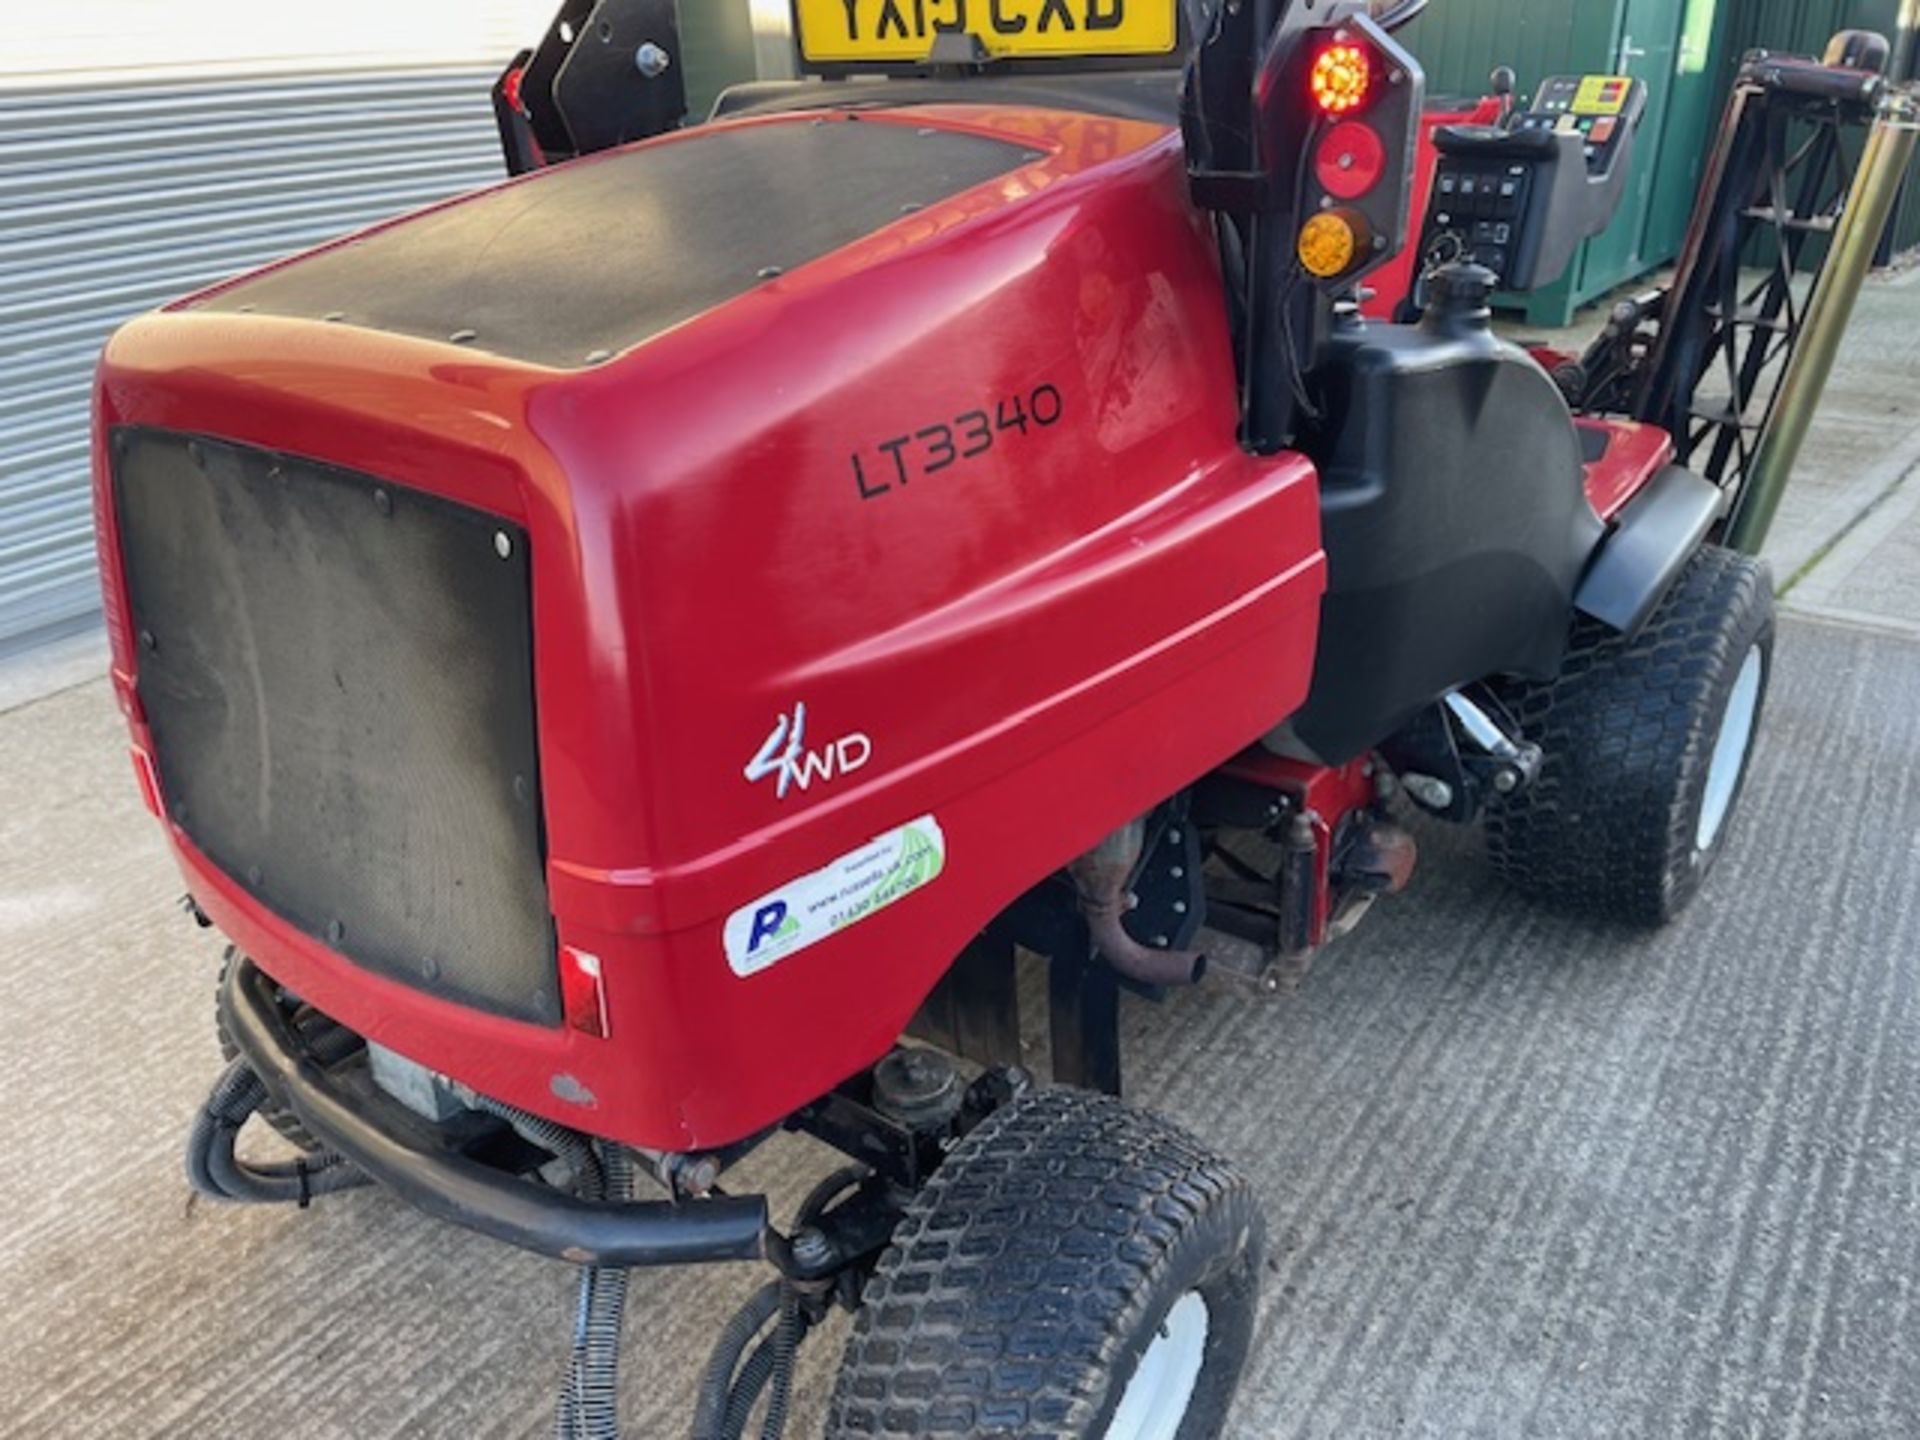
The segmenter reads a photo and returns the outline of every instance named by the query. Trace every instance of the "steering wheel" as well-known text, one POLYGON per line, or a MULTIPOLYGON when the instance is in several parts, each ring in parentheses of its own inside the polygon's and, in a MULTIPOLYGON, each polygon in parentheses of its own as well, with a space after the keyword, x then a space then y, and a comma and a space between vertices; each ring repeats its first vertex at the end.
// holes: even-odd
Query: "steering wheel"
POLYGON ((1371 16, 1385 31, 1392 33, 1412 21, 1428 8, 1432 0, 1370 0, 1369 9, 1371 16))

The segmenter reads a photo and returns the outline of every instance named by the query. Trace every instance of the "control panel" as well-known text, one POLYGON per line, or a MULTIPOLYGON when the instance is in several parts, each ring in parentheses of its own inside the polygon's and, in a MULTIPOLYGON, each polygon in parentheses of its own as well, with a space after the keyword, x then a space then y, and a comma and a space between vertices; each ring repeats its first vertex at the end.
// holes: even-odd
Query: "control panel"
POLYGON ((1506 291, 1526 291, 1552 282, 1565 272, 1581 242, 1607 228, 1624 194, 1636 131, 1647 101, 1645 84, 1626 76, 1553 77, 1541 84, 1531 108, 1503 125, 1442 126, 1433 138, 1440 157, 1430 207, 1421 237, 1422 274, 1452 263, 1475 263, 1495 272, 1506 291))
POLYGON ((1482 265, 1504 278, 1512 268, 1516 237, 1521 234, 1532 198, 1535 167, 1523 160, 1490 157, 1480 160, 1443 157, 1436 179, 1432 212, 1422 262, 1430 270, 1456 261, 1482 265))
POLYGON ((1622 76, 1587 76, 1583 77, 1554 77, 1543 84, 1531 110, 1518 118, 1518 129, 1580 135, 1590 175, 1601 176, 1611 172, 1622 144, 1628 142, 1646 100, 1642 83, 1622 76))

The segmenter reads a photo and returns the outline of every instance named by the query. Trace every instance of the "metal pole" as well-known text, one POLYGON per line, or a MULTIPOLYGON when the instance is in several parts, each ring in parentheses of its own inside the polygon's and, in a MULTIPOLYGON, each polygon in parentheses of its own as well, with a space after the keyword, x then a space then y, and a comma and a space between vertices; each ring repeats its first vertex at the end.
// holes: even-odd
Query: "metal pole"
MULTIPOLYGON (((1821 396, 1830 379, 1844 335, 1920 137, 1920 102, 1912 91, 1890 91, 1871 130, 1829 256, 1816 287, 1799 340, 1728 529, 1727 543, 1735 549, 1757 554, 1763 546, 1804 443, 1821 396)), ((1902 0, 1902 26, 1920 13, 1920 0, 1902 0)))
MULTIPOLYGON (((1916 45, 1920 43, 1920 0, 1900 0, 1888 69, 1888 79, 1896 85, 1903 85, 1915 80, 1916 45)), ((1893 262, 1897 231, 1902 229, 1912 187, 1910 175, 1895 201, 1893 223, 1888 226, 1875 253, 1875 267, 1884 269, 1893 262)))

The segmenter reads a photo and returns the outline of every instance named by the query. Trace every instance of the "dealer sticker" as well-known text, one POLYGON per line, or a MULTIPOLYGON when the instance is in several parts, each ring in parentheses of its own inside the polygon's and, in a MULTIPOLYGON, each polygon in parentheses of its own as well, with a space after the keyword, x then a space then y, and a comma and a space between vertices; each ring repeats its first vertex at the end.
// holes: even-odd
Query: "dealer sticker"
POLYGON ((795 879, 731 914, 724 927, 724 944, 730 968, 740 977, 750 976, 874 914, 931 883, 943 870, 946 857, 945 836, 933 815, 926 815, 879 837, 810 874, 795 879))

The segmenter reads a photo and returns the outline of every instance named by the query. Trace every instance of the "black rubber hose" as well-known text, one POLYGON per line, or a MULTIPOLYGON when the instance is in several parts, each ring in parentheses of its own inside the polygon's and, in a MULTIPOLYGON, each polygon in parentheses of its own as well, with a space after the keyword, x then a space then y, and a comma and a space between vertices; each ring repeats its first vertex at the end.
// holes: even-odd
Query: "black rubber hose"
MULTIPOLYGON (((587 1267, 581 1270, 572 1344, 556 1403, 553 1431, 556 1440, 618 1440, 617 1382, 610 1369, 617 1361, 618 1336, 626 1302, 626 1271, 587 1267), (612 1311, 612 1346, 592 1343, 607 1327, 609 1307, 612 1311), (597 1372, 595 1354, 609 1357, 598 1364, 608 1372, 597 1372)), ((631 1199, 632 1167, 624 1152, 612 1147, 599 1154, 588 1137, 563 1125, 484 1096, 474 1095, 470 1100, 476 1109, 506 1121, 521 1138, 559 1158, 570 1170, 574 1190, 583 1200, 596 1201, 608 1198, 609 1190, 617 1188, 616 1199, 631 1199)))
POLYGON ((771 1394, 762 1429, 762 1440, 782 1440, 786 1428, 791 1401, 793 1372, 799 1344, 805 1323, 797 1292, 789 1285, 784 1288, 780 1316, 774 1335, 774 1356, 771 1394))
POLYGON ((777 1330, 763 1339, 741 1367, 730 1394, 719 1440, 743 1440, 752 1411, 769 1380, 775 1374, 778 1363, 777 1330))
POLYGON ((765 1283, 725 1325, 715 1343, 700 1382, 691 1434, 692 1440, 721 1440, 742 1356, 755 1337, 780 1308, 784 1285, 777 1280, 765 1283))
MULTIPOLYGON (((759 1396, 771 1380, 773 1392, 762 1427, 762 1440, 778 1440, 785 1430, 791 1403, 792 1376, 799 1343, 807 1326, 796 1293, 787 1281, 775 1281, 754 1295, 717 1342, 703 1381, 694 1430, 695 1440, 741 1440, 759 1396), (779 1316, 773 1333, 760 1342, 742 1366, 738 1357, 776 1310, 779 1316), (717 1408, 719 1427, 714 1430, 710 1419, 717 1408)), ((851 1188, 864 1182, 873 1174, 869 1167, 855 1163, 835 1171, 811 1189, 796 1211, 795 1232, 813 1225, 829 1204, 851 1188)))
MULTIPOLYGON (((592 1267, 583 1270, 570 1384, 577 1440, 619 1440, 618 1401, 618 1363, 630 1272, 624 1268, 592 1267)), ((599 1146, 599 1166, 605 1178, 605 1198, 619 1203, 632 1199, 634 1186, 633 1160, 621 1146, 599 1146)))
MULTIPOLYGON (((269 1100, 264 1084, 243 1059, 236 1059, 222 1072, 192 1125, 186 1151, 186 1174, 196 1190, 215 1199, 248 1203, 308 1203, 312 1198, 366 1184, 366 1177, 346 1164, 340 1156, 324 1152, 287 1161, 261 1163, 242 1161, 236 1153, 237 1138, 246 1121, 269 1100)), ((316 1056, 322 1063, 333 1063, 351 1053, 361 1042, 354 1034, 335 1025, 312 1040, 316 1056)))
POLYGON ((591 1143, 579 1132, 531 1113, 480 1095, 468 1096, 474 1108, 506 1121, 522 1138, 562 1160, 573 1172, 575 1188, 583 1199, 598 1200, 605 1195, 605 1179, 591 1143))
POLYGON ((802 1201, 796 1212, 794 1227, 796 1231, 814 1224, 828 1204, 847 1190, 867 1180, 873 1173, 870 1167, 862 1164, 852 1164, 835 1171, 814 1187, 802 1201))

